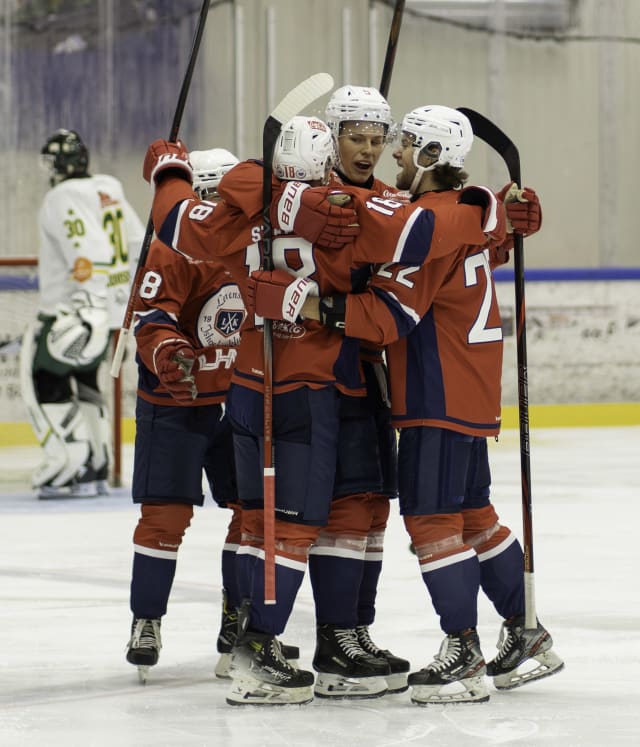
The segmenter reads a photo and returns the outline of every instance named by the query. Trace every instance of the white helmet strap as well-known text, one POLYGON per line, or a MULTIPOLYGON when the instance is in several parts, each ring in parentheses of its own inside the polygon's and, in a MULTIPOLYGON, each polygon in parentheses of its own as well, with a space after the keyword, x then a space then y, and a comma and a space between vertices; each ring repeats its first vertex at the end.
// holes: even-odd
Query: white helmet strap
POLYGON ((419 165, 418 161, 421 155, 426 152, 427 149, 431 143, 420 148, 414 146, 413 151, 413 161, 416 168, 416 173, 409 189, 410 194, 415 194, 418 188, 424 173, 434 170, 441 162, 439 156, 435 162, 428 166, 419 165))

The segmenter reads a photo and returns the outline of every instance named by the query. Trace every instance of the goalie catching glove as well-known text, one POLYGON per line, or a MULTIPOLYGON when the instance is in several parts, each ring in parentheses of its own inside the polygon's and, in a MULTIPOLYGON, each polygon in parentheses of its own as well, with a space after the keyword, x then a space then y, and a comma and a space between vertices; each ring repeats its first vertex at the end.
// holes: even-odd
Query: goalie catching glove
POLYGON ((170 395, 178 402, 185 405, 193 402, 197 396, 197 390, 194 377, 195 367, 197 363, 194 349, 186 340, 179 338, 170 338, 159 344, 153 352, 153 363, 154 371, 160 382, 170 395))
POLYGON ((58 304, 56 317, 47 334, 46 347, 49 354, 56 361, 74 367, 83 367, 97 364, 105 354, 109 339, 108 313, 105 300, 95 295, 83 290, 71 294, 70 305, 58 304))
POLYGON ((157 139, 148 146, 143 165, 143 178, 154 187, 161 177, 171 171, 185 179, 191 184, 193 180, 193 170, 189 158, 189 153, 181 141, 172 142, 161 139, 157 139))
POLYGON ((261 317, 274 320, 284 320, 290 322, 295 322, 310 291, 316 284, 307 278, 298 278, 283 270, 254 271, 248 279, 247 292, 247 312, 261 317))
POLYGON ((272 206, 272 224, 284 232, 293 232, 313 243, 331 249, 338 249, 352 242, 359 233, 358 219, 355 210, 341 206, 349 201, 349 195, 324 187, 313 188, 302 182, 290 181, 285 183, 283 190, 277 194, 272 206))
POLYGON ((533 234, 540 230, 542 219, 542 213, 539 199, 534 190, 528 187, 519 190, 514 182, 506 185, 497 193, 498 198, 504 202, 507 216, 507 232, 520 234, 525 237, 533 234))

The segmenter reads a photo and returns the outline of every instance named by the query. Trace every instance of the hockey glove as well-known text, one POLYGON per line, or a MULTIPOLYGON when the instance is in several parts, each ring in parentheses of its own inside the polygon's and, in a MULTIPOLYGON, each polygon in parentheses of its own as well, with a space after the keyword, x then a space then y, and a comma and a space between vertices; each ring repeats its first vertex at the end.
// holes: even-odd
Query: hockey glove
POLYGON ((359 232, 357 213, 352 209, 334 203, 344 201, 345 194, 326 187, 313 188, 301 182, 290 181, 285 183, 284 187, 272 204, 272 224, 284 232, 294 232, 312 243, 331 249, 338 249, 352 242, 359 232))
POLYGON ((248 280, 247 295, 248 312, 267 319, 295 322, 310 291, 316 284, 307 278, 298 278, 283 270, 272 271, 254 271, 248 280))
POLYGON ((70 298, 70 305, 58 304, 56 317, 46 337, 46 345, 49 355, 57 361, 75 367, 87 366, 99 363, 105 355, 109 340, 109 322, 105 299, 82 290, 73 293, 70 298))
POLYGON ((189 158, 189 153, 180 140, 175 143, 161 139, 157 139, 148 147, 143 166, 143 177, 154 187, 159 180, 170 171, 175 175, 180 176, 189 182, 193 183, 193 170, 189 158))
POLYGON ((524 236, 529 236, 540 230, 542 219, 542 213, 539 199, 534 190, 528 187, 519 190, 515 183, 509 183, 498 193, 498 197, 505 203, 507 218, 507 233, 519 233, 524 236))
POLYGON ((319 314, 321 323, 325 326, 335 329, 343 334, 345 330, 346 310, 346 294, 335 294, 321 298, 319 304, 319 314))
POLYGON ((182 404, 189 404, 197 397, 197 390, 194 377, 196 362, 195 352, 186 340, 179 338, 172 338, 164 341, 155 348, 153 356, 153 363, 156 375, 164 388, 176 401, 182 404))

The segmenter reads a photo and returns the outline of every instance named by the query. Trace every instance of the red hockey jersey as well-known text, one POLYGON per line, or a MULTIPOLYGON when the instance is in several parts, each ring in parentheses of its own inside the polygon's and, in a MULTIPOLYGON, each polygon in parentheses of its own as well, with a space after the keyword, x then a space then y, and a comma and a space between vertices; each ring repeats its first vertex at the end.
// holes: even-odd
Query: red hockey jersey
MULTIPOLYGON (((380 267, 366 292, 347 297, 345 334, 386 345, 390 376, 393 419, 395 427, 422 425, 441 427, 475 436, 489 436, 499 433, 503 339, 500 316, 491 269, 494 255, 486 246, 471 245, 452 222, 448 236, 459 244, 455 251, 429 259, 421 266, 386 264, 380 267)), ((459 192, 427 192, 412 204, 439 215, 442 208, 449 210, 457 204, 459 192)))
MULTIPOLYGON (((329 250, 292 234, 275 235, 271 252, 275 267, 315 281, 317 296, 363 290, 362 275, 368 276, 370 265, 386 262, 420 265, 428 258, 433 260, 457 250, 460 238, 471 244, 482 244, 487 240, 482 228, 482 211, 478 206, 445 203, 429 208, 381 197, 375 192, 344 186, 339 190, 351 195, 361 229, 353 243, 338 250, 329 250)), ((226 174, 218 187, 224 200, 214 209, 196 199, 185 180, 167 178, 157 189, 153 209, 153 219, 159 235, 179 252, 198 258, 225 256, 225 265, 244 294, 247 275, 262 265, 261 231, 262 209, 262 167, 254 162, 243 162, 226 174), (242 240, 248 234, 251 238, 242 247, 242 240)), ((352 393, 362 385, 359 361, 359 342, 355 337, 344 337, 312 320, 299 324, 273 323, 273 370, 274 392, 280 392, 306 385, 316 387, 335 385, 352 393)), ((248 320, 244 329, 233 380, 258 390, 262 388, 263 366, 263 344, 261 320, 248 320)), ((281 191, 290 183, 274 185, 281 191)), ((274 199, 279 200, 279 192, 274 190, 274 199)))
POLYGON ((171 397, 154 374, 153 354, 158 345, 166 339, 183 338, 195 348, 198 362, 194 374, 198 394, 192 405, 216 404, 224 401, 235 362, 240 336, 240 329, 246 314, 239 288, 219 260, 204 262, 192 262, 181 256, 157 240, 151 244, 134 311, 134 330, 137 346, 138 376, 138 393, 140 397, 155 404, 185 406, 171 397))

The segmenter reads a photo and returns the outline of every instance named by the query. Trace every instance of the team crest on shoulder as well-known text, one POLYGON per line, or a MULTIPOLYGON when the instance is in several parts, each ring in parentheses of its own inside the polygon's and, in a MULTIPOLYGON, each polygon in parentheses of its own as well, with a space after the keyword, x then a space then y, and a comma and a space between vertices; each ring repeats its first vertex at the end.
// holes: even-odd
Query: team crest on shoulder
POLYGON ((203 306, 198 316, 197 327, 198 338, 202 346, 238 345, 240 341, 240 329, 245 318, 246 312, 238 286, 234 284, 229 284, 221 287, 211 296, 203 306))

